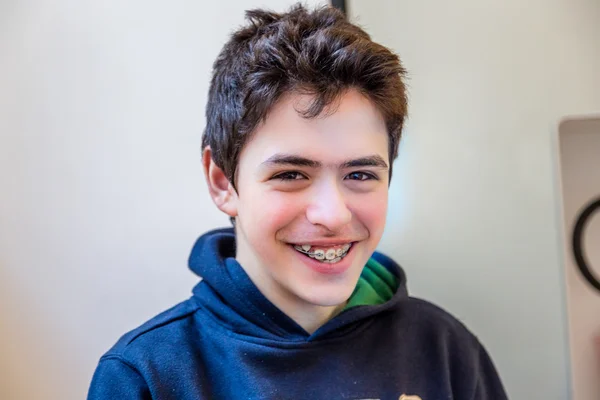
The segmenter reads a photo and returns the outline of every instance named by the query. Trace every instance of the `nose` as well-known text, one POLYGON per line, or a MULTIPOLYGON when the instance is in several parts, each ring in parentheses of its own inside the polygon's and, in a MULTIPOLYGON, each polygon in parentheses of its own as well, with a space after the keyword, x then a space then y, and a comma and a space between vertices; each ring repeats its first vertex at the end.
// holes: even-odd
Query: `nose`
POLYGON ((311 200, 306 211, 306 216, 309 222, 314 225, 320 225, 330 231, 334 232, 339 230, 350 222, 352 218, 352 213, 347 206, 344 194, 335 183, 321 185, 313 191, 311 200))

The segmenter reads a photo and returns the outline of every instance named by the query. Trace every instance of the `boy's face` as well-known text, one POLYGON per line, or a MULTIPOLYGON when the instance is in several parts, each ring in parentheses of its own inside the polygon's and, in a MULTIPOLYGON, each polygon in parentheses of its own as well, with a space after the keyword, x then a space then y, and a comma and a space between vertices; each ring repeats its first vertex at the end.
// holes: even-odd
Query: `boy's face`
POLYGON ((296 110, 303 109, 310 97, 290 94, 281 99, 241 152, 237 172, 237 194, 232 191, 227 210, 229 214, 236 217, 237 251, 236 258, 262 293, 270 300, 284 309, 343 305, 352 294, 363 267, 378 245, 384 229, 388 198, 388 136, 384 120, 376 108, 356 90, 350 90, 342 97, 335 112, 310 119, 302 118, 296 110), (313 256, 302 254, 299 248, 313 256))

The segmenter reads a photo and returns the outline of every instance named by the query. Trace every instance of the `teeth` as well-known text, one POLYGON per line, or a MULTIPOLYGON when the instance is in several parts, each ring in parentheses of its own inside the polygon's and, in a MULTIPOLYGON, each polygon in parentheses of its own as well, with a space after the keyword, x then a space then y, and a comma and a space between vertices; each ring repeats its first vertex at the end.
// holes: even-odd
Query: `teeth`
POLYGON ((328 260, 332 260, 333 259, 336 257, 336 250, 334 249, 328 249, 325 254, 325 258, 328 260))
POLYGON ((309 251, 313 246, 306 244, 302 245, 294 245, 295 249, 303 253, 311 258, 324 262, 329 263, 334 263, 340 261, 346 254, 350 248, 352 244, 346 244, 336 249, 317 249, 312 252, 309 251))
POLYGON ((318 260, 323 260, 325 258, 325 254, 324 250, 320 249, 317 249, 314 253, 314 258, 318 260))

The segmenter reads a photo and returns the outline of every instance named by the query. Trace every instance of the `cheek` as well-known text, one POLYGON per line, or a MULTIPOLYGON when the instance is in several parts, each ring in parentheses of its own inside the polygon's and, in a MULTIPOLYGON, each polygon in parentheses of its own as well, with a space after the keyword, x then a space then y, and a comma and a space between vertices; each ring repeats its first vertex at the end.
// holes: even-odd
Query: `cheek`
POLYGON ((240 218, 244 219, 244 224, 249 230, 254 232, 253 237, 261 237, 265 239, 272 239, 274 235, 280 230, 284 228, 304 214, 304 202, 301 196, 288 193, 276 192, 264 192, 246 199, 240 203, 240 218))
POLYGON ((352 208, 355 217, 364 225, 368 228, 372 237, 378 238, 382 235, 386 220, 388 201, 388 190, 380 190, 361 197, 360 199, 355 202, 352 208))
POLYGON ((265 219, 265 223, 272 228, 278 230, 290 224, 300 216, 304 215, 304 203, 301 197, 288 194, 278 193, 273 193, 272 195, 268 196, 262 208, 266 214, 265 219))

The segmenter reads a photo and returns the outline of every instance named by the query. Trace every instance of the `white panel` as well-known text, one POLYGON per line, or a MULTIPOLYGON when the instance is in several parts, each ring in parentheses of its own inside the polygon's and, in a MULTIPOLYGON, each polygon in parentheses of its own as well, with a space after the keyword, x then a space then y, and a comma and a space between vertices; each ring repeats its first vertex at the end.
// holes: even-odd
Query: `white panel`
MULTIPOLYGON (((596 348, 595 341, 600 334, 600 289, 595 289, 578 269, 574 256, 573 243, 573 234, 578 220, 586 208, 600 200, 600 117, 594 118, 569 119, 560 125, 560 152, 565 233, 565 250, 566 277, 573 388, 573 400, 600 400, 600 348, 596 348)), ((581 245, 585 262, 584 269, 589 269, 595 281, 600 277, 600 207, 588 217, 583 229, 581 245)))

